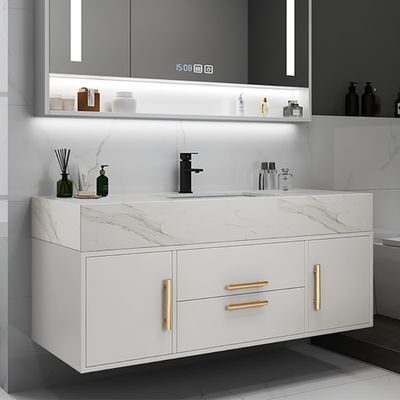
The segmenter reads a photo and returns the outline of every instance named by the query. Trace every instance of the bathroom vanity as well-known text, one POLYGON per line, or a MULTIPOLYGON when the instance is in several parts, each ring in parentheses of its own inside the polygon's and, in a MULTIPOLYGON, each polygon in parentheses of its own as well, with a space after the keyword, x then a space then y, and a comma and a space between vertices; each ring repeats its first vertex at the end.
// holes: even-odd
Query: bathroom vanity
POLYGON ((37 197, 32 199, 32 339, 78 371, 83 373, 215 352, 368 327, 373 323, 372 280, 372 195, 359 193, 312 191, 249 193, 201 197, 170 195, 115 196, 99 200, 78 200, 37 197))

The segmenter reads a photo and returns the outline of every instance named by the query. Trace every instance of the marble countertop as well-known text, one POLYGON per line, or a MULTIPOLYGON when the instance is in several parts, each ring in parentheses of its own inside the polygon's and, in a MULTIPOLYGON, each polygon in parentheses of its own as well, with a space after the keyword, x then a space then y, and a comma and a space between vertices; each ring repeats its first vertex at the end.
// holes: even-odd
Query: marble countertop
POLYGON ((314 196, 350 195, 359 194, 364 194, 359 192, 338 191, 324 190, 302 189, 295 189, 290 191, 259 191, 251 190, 235 191, 213 192, 202 192, 191 194, 180 194, 176 192, 157 193, 121 194, 114 194, 103 198, 95 199, 59 198, 53 196, 37 196, 34 198, 39 198, 83 206, 142 202, 166 202, 186 200, 196 201, 215 200, 239 199, 243 198, 247 199, 262 198, 280 198, 291 197, 314 196))
POLYGON ((181 246, 198 244, 255 240, 363 232, 372 232, 372 194, 311 190, 294 190, 289 192, 258 192, 254 191, 234 192, 223 192, 227 197, 215 197, 218 193, 201 193, 202 198, 171 193, 124 195, 114 195, 103 199, 93 200, 61 199, 38 197, 32 199, 32 237, 81 251, 111 250, 168 246, 181 246))

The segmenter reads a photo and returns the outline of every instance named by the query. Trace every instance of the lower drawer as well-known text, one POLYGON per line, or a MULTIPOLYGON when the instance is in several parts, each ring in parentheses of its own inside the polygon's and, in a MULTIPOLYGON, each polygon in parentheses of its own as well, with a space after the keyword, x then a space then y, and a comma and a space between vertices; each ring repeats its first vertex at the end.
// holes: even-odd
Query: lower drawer
POLYGON ((304 288, 293 289, 270 292, 266 292, 249 295, 232 296, 199 300, 178 302, 178 351, 181 352, 259 340, 283 336, 305 333, 304 288), (235 310, 227 310, 229 306, 235 310))

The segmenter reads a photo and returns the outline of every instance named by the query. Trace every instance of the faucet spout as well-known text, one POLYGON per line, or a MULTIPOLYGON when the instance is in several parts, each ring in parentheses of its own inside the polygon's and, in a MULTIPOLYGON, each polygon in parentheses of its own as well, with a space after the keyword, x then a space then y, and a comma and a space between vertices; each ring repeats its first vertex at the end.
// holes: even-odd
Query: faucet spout
POLYGON ((199 168, 192 168, 192 161, 191 156, 198 153, 180 153, 180 188, 179 193, 183 193, 188 194, 192 193, 192 174, 193 172, 197 174, 204 171, 203 169, 199 168))

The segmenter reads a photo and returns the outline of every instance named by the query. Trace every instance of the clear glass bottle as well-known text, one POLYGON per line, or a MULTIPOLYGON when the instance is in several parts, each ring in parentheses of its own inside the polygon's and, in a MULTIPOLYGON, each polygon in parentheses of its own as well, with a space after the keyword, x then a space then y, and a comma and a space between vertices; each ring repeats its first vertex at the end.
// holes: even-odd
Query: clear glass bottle
POLYGON ((290 173, 288 168, 285 168, 281 170, 283 171, 279 174, 279 190, 286 191, 292 190, 293 188, 293 174, 290 173))
POLYGON ((274 162, 270 162, 269 165, 268 175, 269 177, 269 187, 267 187, 271 190, 277 190, 278 188, 278 173, 276 169, 276 163, 274 162))
POLYGON ((284 107, 283 112, 284 117, 290 117, 299 118, 303 117, 303 107, 299 106, 299 104, 297 100, 289 100, 288 102, 288 106, 284 107))
POLYGON ((257 190, 267 190, 268 188, 268 163, 266 162, 262 162, 261 167, 257 174, 257 180, 256 184, 257 190))

